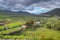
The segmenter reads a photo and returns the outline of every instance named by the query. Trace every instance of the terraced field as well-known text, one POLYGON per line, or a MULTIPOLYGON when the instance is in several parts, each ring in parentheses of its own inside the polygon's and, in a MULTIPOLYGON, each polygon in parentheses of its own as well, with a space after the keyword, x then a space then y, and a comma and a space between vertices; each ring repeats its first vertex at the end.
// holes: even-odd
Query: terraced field
POLYGON ((33 31, 33 29, 29 29, 26 31, 25 31, 20 35, 4 35, 6 36, 1 35, 0 37, 7 39, 11 39, 18 40, 16 39, 20 40, 18 39, 24 40, 24 39, 28 40, 26 39, 31 40, 60 40, 60 32, 58 31, 52 30, 45 28, 44 28, 40 27, 42 28, 37 28, 37 29, 33 31))
MULTIPOLYGON (((40 18, 34 19, 37 20, 38 19, 40 21, 38 22, 42 22, 41 23, 39 27, 36 26, 36 28, 22 29, 21 25, 25 24, 27 21, 28 20, 31 21, 28 17, 28 19, 27 18, 25 19, 26 21, 22 20, 24 21, 20 21, 23 19, 19 19, 18 21, 14 20, 11 20, 14 22, 10 22, 10 19, 9 22, 11 23, 7 24, 8 29, 6 31, 5 26, 0 26, 0 40, 4 40, 2 39, 7 40, 60 40, 60 28, 59 30, 60 26, 60 19, 57 18, 59 17, 55 18, 57 17, 52 17, 48 18, 42 17, 44 18, 40 18), (53 24, 54 24, 54 25, 53 26, 53 24), (51 25, 52 25, 52 26, 51 27, 51 25), (26 20, 26 19, 27 19, 27 20, 26 20)), ((32 17, 32 19, 33 19, 33 18, 32 17)), ((32 27, 33 27, 33 26, 32 25, 32 27)))
MULTIPOLYGON (((7 24, 8 28, 10 29, 21 25, 25 23, 23 22, 15 22, 13 23, 7 24)), ((0 26, 0 30, 4 30, 5 27, 4 26, 0 26)))
POLYGON ((4 26, 0 26, 0 35, 5 34, 13 33, 14 32, 18 31, 22 29, 21 26, 21 25, 25 23, 26 22, 16 22, 8 24, 7 23, 8 29, 9 30, 3 29, 6 27, 4 26))

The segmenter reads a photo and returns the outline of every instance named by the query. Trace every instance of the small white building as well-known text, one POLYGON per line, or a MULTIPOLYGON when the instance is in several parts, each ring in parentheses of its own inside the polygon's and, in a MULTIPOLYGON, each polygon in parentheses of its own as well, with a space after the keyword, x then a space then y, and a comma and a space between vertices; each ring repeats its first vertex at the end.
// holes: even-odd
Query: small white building
POLYGON ((37 22, 33 22, 36 24, 40 24, 40 22, 38 20, 37 22))
POLYGON ((38 22, 37 20, 35 23, 34 21, 34 26, 39 26, 40 24, 39 20, 38 22))
POLYGON ((21 27, 23 28, 27 28, 27 25, 22 25, 21 27))

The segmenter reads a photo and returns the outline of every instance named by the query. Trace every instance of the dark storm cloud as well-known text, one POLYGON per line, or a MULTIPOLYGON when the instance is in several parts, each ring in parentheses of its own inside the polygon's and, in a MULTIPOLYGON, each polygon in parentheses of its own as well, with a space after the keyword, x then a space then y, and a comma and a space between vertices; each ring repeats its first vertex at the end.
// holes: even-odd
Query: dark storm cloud
POLYGON ((60 9, 60 0, 0 0, 0 8, 9 9, 24 9, 27 5, 27 7, 30 6, 37 6, 47 8, 58 8, 59 7, 60 9))
POLYGON ((0 0, 0 3, 7 5, 13 6, 11 5, 19 4, 26 5, 27 6, 32 4, 42 2, 47 1, 49 0, 0 0))
POLYGON ((33 4, 31 5, 34 6, 38 6, 46 8, 60 8, 60 0, 49 0, 51 1, 46 1, 33 4))
POLYGON ((28 6, 34 3, 40 2, 40 0, 0 0, 0 9, 22 9, 26 6, 28 6))
POLYGON ((17 4, 17 3, 25 5, 31 5, 31 4, 40 2, 45 1, 49 1, 47 0, 3 0, 6 2, 4 3, 13 4, 17 4))

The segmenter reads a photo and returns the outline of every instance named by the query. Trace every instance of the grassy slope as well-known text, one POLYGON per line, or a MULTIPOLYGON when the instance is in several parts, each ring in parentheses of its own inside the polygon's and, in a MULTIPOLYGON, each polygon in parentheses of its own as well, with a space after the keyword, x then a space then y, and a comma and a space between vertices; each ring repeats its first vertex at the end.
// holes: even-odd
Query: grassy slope
MULTIPOLYGON (((0 35, 0 38, 15 38, 13 39, 18 38, 31 40, 50 40, 48 39, 53 40, 60 40, 60 32, 55 30, 48 29, 43 27, 39 27, 41 28, 33 29, 26 29, 28 30, 24 29, 24 31, 21 35, 20 33, 19 36, 17 36, 13 35, 15 36, 11 35, 13 36, 7 35, 3 36, 5 35, 0 35)), ((9 15, 4 14, 6 15, 2 14, 0 14, 0 20, 7 19, 14 19, 11 21, 15 21, 14 23, 8 24, 9 28, 13 29, 12 28, 12 27, 17 26, 25 22, 16 22, 15 20, 18 20, 19 18, 19 21, 22 20, 32 20, 30 19, 34 20, 32 19, 39 19, 41 17, 38 18, 38 15, 37 17, 30 15, 25 15, 23 14, 18 16, 17 14, 17 16, 13 15, 15 16, 11 15, 7 14, 9 15), (24 15, 24 16, 23 17, 23 15, 24 15)), ((0 29, 3 29, 3 27, 2 25, 0 29)), ((44 22, 41 20, 40 20, 40 21, 44 22)), ((43 18, 43 20, 44 20, 44 19, 43 18)))
POLYGON ((53 40, 60 40, 60 32, 58 31, 49 29, 42 27, 43 28, 38 28, 35 30, 31 29, 27 29, 29 30, 23 32, 20 36, 3 36, 3 38, 18 38, 22 39, 35 40, 50 40, 48 39, 53 40))

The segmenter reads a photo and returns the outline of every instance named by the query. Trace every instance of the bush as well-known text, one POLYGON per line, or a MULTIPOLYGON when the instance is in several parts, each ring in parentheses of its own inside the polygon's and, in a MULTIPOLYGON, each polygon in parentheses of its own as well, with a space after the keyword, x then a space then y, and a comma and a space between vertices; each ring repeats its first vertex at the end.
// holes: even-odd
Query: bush
POLYGON ((46 27, 50 29, 53 29, 60 30, 60 20, 59 20, 56 18, 49 18, 45 24, 46 27))

